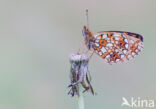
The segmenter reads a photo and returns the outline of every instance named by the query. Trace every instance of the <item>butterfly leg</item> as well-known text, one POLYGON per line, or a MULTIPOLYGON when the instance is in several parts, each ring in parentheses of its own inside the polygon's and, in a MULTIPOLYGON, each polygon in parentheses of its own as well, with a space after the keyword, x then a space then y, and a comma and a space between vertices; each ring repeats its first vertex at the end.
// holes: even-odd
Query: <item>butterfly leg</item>
POLYGON ((81 47, 82 49, 82 53, 86 54, 90 51, 88 49, 86 50, 87 49, 83 46, 87 46, 86 45, 85 41, 82 41, 80 44, 79 52, 81 47))
POLYGON ((89 57, 89 61, 90 60, 95 52, 95 50, 93 50, 93 51, 89 57))

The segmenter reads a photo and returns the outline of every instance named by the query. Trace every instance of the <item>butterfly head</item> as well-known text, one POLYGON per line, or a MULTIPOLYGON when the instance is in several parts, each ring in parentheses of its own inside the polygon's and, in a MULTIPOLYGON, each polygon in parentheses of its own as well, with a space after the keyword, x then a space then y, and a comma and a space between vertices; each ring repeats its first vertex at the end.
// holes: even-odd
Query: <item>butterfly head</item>
POLYGON ((86 27, 88 26, 84 26, 83 29, 83 36, 86 37, 91 37, 92 36, 92 32, 86 27))

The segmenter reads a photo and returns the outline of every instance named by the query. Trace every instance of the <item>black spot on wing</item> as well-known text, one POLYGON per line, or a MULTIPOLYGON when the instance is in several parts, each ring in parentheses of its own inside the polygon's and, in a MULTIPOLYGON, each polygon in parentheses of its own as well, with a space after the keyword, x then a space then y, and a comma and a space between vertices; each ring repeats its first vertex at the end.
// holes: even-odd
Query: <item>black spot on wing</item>
POLYGON ((141 35, 137 34, 136 37, 137 38, 141 40, 143 43, 143 37, 141 35))

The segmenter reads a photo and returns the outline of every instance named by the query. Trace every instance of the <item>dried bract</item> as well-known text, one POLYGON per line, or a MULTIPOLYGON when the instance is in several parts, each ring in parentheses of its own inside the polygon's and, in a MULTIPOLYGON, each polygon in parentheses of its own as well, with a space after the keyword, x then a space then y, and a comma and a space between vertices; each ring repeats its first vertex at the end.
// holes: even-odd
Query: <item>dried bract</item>
POLYGON ((88 70, 88 66, 89 60, 88 56, 87 56, 84 54, 72 54, 70 57, 70 61, 71 65, 70 74, 71 84, 67 87, 70 87, 71 88, 68 94, 72 95, 73 97, 75 94, 79 96, 79 85, 83 85, 81 86, 85 89, 84 90, 83 92, 87 91, 91 91, 91 92, 94 96, 94 91, 90 83, 91 82, 91 78, 88 70))

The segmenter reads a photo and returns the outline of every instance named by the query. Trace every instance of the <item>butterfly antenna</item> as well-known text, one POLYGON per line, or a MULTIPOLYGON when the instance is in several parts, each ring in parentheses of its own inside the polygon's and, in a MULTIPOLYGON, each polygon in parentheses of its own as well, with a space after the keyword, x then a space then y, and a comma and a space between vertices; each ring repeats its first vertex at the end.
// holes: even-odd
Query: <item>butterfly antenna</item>
POLYGON ((89 25, 88 14, 88 7, 86 10, 86 21, 88 29, 89 29, 89 25))

